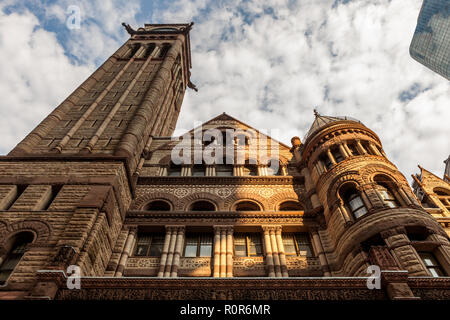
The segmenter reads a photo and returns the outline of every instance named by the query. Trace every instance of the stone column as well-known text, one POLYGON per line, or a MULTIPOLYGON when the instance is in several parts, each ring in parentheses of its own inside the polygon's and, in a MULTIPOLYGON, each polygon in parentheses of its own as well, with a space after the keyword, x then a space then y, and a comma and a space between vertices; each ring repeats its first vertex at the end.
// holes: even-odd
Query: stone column
POLYGON ((330 148, 327 149, 327 154, 329 158, 332 163, 332 164, 336 164, 337 163, 334 157, 331 152, 330 148))
POLYGON ((278 253, 280 261, 281 273, 283 277, 287 277, 289 276, 287 268, 285 253, 284 246, 282 238, 282 227, 280 226, 276 226, 275 230, 277 246, 278 248, 278 253))
POLYGON ((185 228, 181 226, 179 226, 177 232, 177 237, 175 250, 173 260, 171 271, 171 277, 177 277, 178 270, 180 261, 180 258, 182 253, 184 241, 184 234, 185 228))
POLYGON ((273 256, 274 262, 274 266, 275 276, 277 277, 281 277, 282 275, 281 271, 280 258, 278 253, 278 251, 279 253, 277 244, 275 231, 273 227, 271 227, 270 230, 270 236, 273 256))
POLYGON ((167 258, 164 270, 164 277, 168 277, 170 276, 171 268, 173 260, 173 256, 175 249, 177 237, 177 231, 176 227, 171 227, 170 230, 171 235, 169 248, 167 256, 167 258))
POLYGON ((213 276, 216 277, 220 277, 220 255, 221 247, 220 240, 221 236, 220 234, 221 230, 219 226, 214 226, 215 237, 214 240, 214 263, 213 276))
POLYGON ((233 277, 233 227, 229 226, 231 227, 227 227, 227 234, 226 253, 226 276, 229 277, 233 277))
POLYGON ((316 252, 318 256, 325 276, 331 276, 331 273, 330 273, 328 264, 323 247, 321 243, 320 237, 317 230, 312 230, 312 235, 315 247, 317 252, 316 252))
POLYGON ((360 153, 364 155, 368 153, 367 152, 363 146, 362 145, 359 139, 357 140, 356 141, 356 147, 360 153))
POLYGON ((352 221, 352 220, 349 215, 347 210, 344 205, 341 199, 338 200, 338 205, 337 209, 341 214, 344 220, 345 225, 346 224, 352 221))
POLYGON ((275 277, 274 265, 272 249, 271 245, 270 232, 270 227, 266 226, 262 226, 262 228, 264 233, 265 251, 266 249, 265 255, 266 253, 266 263, 268 270, 268 276, 271 277, 275 277))
POLYGON ((160 260, 160 266, 159 271, 157 276, 159 277, 163 277, 167 259, 168 254, 171 240, 172 236, 172 227, 168 226, 166 226, 166 231, 165 240, 160 260))
POLYGON ((349 156, 347 152, 342 143, 340 144, 339 145, 339 149, 343 157, 344 158, 348 158, 349 156))
POLYGON ((348 146, 346 142, 343 142, 343 145, 349 156, 353 156, 354 155, 353 153, 348 146))
POLYGON ((371 142, 369 143, 369 147, 375 155, 382 156, 382 155, 376 146, 371 142))
POLYGON ((226 236, 227 238, 227 232, 225 228, 221 228, 221 249, 220 258, 221 256, 220 265, 220 277, 226 277, 226 273, 227 269, 226 263, 227 255, 227 241, 226 236))
POLYGON ((134 245, 135 241, 136 230, 137 229, 133 228, 129 230, 129 231, 125 245, 119 261, 119 263, 114 276, 117 277, 121 277, 125 268, 129 255, 130 255, 134 245))

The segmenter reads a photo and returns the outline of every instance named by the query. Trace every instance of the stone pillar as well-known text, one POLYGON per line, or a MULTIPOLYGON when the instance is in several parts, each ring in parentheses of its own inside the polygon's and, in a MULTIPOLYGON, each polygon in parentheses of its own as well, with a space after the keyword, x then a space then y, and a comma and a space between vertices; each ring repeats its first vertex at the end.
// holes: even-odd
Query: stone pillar
POLYGON ((278 226, 275 228, 276 240, 278 248, 278 253, 280 261, 281 273, 283 277, 287 277, 289 276, 287 268, 285 253, 284 246, 282 238, 282 226, 278 226))
POLYGON ((178 227, 176 245, 173 260, 171 271, 171 277, 177 277, 178 270, 180 261, 180 258, 182 253, 184 241, 184 234, 185 228, 183 227, 178 227))
POLYGON ((165 240, 160 260, 160 266, 159 271, 157 276, 159 277, 163 277, 167 259, 168 254, 171 240, 172 236, 172 228, 168 226, 166 226, 166 231, 165 240))
POLYGON ((362 145, 359 139, 357 139, 356 142, 356 147, 360 153, 364 155, 368 153, 367 152, 363 146, 362 145))
POLYGON ((220 227, 216 226, 214 226, 215 237, 214 240, 214 263, 213 276, 216 277, 220 277, 220 256, 221 246, 220 241, 221 237, 220 233, 221 231, 220 227))
POLYGON ((168 174, 168 172, 167 167, 161 167, 160 170, 160 176, 167 176, 168 174))
POLYGON ((342 216, 344 220, 345 225, 346 224, 352 221, 348 212, 343 203, 341 199, 340 200, 339 198, 337 206, 338 205, 337 209, 340 213, 342 216))
POLYGON ((280 258, 278 252, 278 248, 276 239, 275 228, 271 227, 270 230, 270 235, 272 250, 274 251, 272 251, 274 262, 274 269, 276 277, 280 277, 282 276, 281 269, 280 258))
POLYGON ((343 142, 344 149, 346 150, 348 155, 351 156, 355 155, 353 153, 348 146, 346 142, 343 142))
POLYGON ((327 154, 329 158, 332 163, 333 164, 335 165, 337 163, 334 157, 331 152, 330 148, 327 149, 327 154))
POLYGON ((345 146, 341 143, 340 145, 339 143, 339 149, 343 157, 344 158, 348 158, 349 156, 349 155, 344 147, 345 146))
POLYGON ((129 231, 125 245, 119 261, 119 263, 114 276, 117 277, 121 277, 125 268, 129 255, 130 255, 134 245, 135 241, 136 231, 138 231, 134 228, 133 228, 129 230, 129 231))
POLYGON ((222 228, 221 231, 221 249, 220 258, 221 256, 220 263, 220 277, 226 277, 226 273, 227 269, 226 263, 227 255, 226 250, 227 252, 227 241, 226 236, 227 238, 227 232, 225 228, 222 228))
POLYGON ((330 273, 328 264, 323 247, 317 230, 312 230, 312 235, 315 247, 317 252, 316 252, 318 256, 325 276, 331 276, 331 273, 330 273))
POLYGON ((266 257, 266 265, 268 269, 268 276, 271 277, 275 277, 274 265, 272 249, 270 235, 270 227, 266 226, 262 226, 262 227, 264 234, 265 251, 266 257))
POLYGON ((376 146, 371 142, 369 142, 369 147, 375 155, 382 156, 382 155, 376 146))
POLYGON ((164 271, 164 277, 168 277, 170 276, 171 268, 173 260, 173 256, 176 244, 177 236, 177 232, 176 227, 171 227, 170 230, 171 235, 170 238, 170 243, 165 266, 164 271))
POLYGON ((283 176, 287 176, 288 174, 287 169, 285 165, 281 166, 281 173, 283 176))
POLYGON ((232 228, 231 226, 227 228, 227 234, 226 253, 226 276, 228 277, 232 277, 233 275, 233 226, 232 228))

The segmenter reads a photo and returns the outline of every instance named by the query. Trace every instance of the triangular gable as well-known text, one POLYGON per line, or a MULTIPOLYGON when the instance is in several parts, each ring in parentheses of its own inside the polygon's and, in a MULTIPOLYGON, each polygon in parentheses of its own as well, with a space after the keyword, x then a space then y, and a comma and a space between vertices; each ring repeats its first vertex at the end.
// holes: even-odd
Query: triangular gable
MULTIPOLYGON (((178 139, 182 139, 183 136, 189 133, 193 133, 197 128, 204 127, 216 121, 233 121, 249 129, 253 130, 259 135, 266 137, 268 141, 272 141, 282 147, 289 152, 290 147, 263 133, 251 126, 225 113, 223 113, 209 120, 194 128, 179 136, 178 135, 178 139)), ((164 144, 152 151, 174 147, 180 140, 176 141, 171 141, 164 144)))

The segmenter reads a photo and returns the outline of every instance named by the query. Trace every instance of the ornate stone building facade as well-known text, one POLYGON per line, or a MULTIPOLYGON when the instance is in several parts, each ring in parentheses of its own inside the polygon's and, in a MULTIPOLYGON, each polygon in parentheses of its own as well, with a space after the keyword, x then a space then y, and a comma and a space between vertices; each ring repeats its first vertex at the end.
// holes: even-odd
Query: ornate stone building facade
POLYGON ((172 137, 186 88, 196 89, 189 79, 191 65, 189 34, 192 24, 151 25, 135 30, 125 24, 131 38, 8 154, 0 159, 0 299, 357 299, 372 300, 395 299, 450 299, 449 200, 438 192, 449 193, 450 185, 442 179, 437 190, 424 174, 415 181, 426 192, 434 192, 446 199, 438 209, 429 207, 423 197, 417 198, 404 177, 387 157, 377 134, 355 119, 317 115, 303 142, 295 136, 290 148, 227 114, 220 115, 176 139, 172 137), (368 266, 379 266, 381 271, 372 281, 380 280, 380 286, 374 289, 368 286, 368 266), (81 271, 80 288, 71 286, 73 278, 74 265, 81 271), (210 162, 204 153, 209 151, 215 161, 210 162))

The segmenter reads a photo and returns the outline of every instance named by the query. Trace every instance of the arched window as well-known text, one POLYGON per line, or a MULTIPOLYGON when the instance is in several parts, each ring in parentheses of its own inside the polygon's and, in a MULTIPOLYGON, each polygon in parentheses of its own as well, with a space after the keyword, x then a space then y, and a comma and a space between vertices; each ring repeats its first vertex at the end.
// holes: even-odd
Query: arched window
POLYGON ((153 211, 170 211, 171 209, 171 207, 169 203, 165 201, 161 200, 157 200, 151 202, 144 207, 144 210, 153 211))
POLYGON ((355 219, 357 219, 363 216, 368 213, 368 211, 358 191, 352 186, 342 188, 340 192, 341 199, 342 199, 347 210, 352 214, 355 219))
POLYGON ((279 211, 302 211, 303 209, 300 203, 296 201, 285 201, 279 205, 279 211))
POLYGON ((261 210, 258 204, 254 202, 248 201, 243 201, 238 203, 237 203, 235 207, 235 211, 259 211, 261 210))
POLYGON ((14 270, 17 265, 20 261, 26 250, 27 245, 33 241, 34 237, 32 233, 28 232, 22 232, 14 237, 14 238, 11 242, 11 246, 9 252, 6 256, 3 262, 0 266, 0 284, 4 284, 8 279, 11 274, 14 270))
POLYGON ((395 197, 387 188, 382 185, 378 185, 378 190, 383 200, 384 204, 391 208, 395 208, 399 206, 399 204, 395 197))
POLYGON ((395 191, 394 191, 397 187, 393 181, 387 176, 383 175, 378 175, 374 177, 374 180, 377 184, 377 190, 380 195, 385 206, 387 206, 391 208, 395 208, 400 206, 400 203, 396 196, 395 191))
POLYGON ((211 202, 203 200, 199 201, 197 201, 190 205, 190 211, 216 211, 216 209, 215 205, 211 202))

